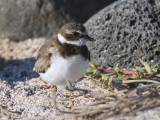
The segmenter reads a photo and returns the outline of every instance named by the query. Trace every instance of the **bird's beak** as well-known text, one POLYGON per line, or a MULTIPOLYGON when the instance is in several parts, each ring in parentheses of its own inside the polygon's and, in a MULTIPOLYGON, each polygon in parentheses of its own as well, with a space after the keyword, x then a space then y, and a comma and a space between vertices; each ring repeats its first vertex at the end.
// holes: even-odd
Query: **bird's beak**
POLYGON ((87 41, 94 41, 96 40, 87 35, 86 35, 84 36, 87 41))

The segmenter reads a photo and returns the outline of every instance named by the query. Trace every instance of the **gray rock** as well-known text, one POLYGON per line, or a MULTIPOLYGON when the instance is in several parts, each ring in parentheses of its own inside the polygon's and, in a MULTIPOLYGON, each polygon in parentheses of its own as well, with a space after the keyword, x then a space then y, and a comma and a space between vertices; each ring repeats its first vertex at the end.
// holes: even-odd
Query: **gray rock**
POLYGON ((160 56, 160 1, 158 0, 120 0, 105 8, 96 14, 88 20, 85 24, 87 28, 89 33, 96 39, 96 43, 88 43, 89 47, 91 50, 91 57, 95 64, 103 68, 116 66, 114 65, 119 62, 121 67, 130 68, 137 65, 140 65, 139 58, 149 63, 154 64, 159 62, 160 56))
POLYGON ((44 37, 49 36, 56 33, 61 26, 66 23, 69 22, 75 21, 83 23, 85 21, 92 15, 96 12, 112 2, 117 1, 115 0, 100 0, 102 1, 96 0, 75 0, 23 0, 1 0, 0 3, 0 37, 3 38, 9 38, 17 40, 23 40, 27 38, 36 37, 44 37))

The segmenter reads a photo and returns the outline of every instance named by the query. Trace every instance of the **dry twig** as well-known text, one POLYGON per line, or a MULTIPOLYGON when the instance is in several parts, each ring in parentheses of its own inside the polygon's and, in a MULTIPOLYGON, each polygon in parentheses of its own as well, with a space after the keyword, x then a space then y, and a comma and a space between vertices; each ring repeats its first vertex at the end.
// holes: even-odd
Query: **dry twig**
POLYGON ((95 114, 96 119, 101 119, 110 117, 115 116, 120 114, 123 115, 132 115, 137 112, 140 111, 142 111, 154 107, 152 108, 160 106, 160 100, 159 102, 160 94, 160 89, 157 88, 160 86, 160 82, 159 84, 155 84, 145 85, 141 87, 136 88, 133 90, 129 92, 124 96, 120 97, 122 98, 111 97, 113 98, 111 99, 108 99, 105 95, 102 101, 97 101, 99 102, 90 105, 79 107, 74 107, 72 108, 72 112, 69 114, 72 114, 77 117, 81 117, 85 118, 86 116, 91 117, 93 117, 95 114), (98 112, 98 116, 96 116, 97 114, 98 112), (77 114, 74 114, 75 113, 77 114))

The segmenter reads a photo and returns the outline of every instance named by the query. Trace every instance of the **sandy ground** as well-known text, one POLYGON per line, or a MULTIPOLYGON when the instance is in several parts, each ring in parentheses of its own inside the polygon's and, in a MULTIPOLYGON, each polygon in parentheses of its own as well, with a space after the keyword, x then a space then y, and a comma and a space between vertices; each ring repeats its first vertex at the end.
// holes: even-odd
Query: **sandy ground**
MULTIPOLYGON (((4 39, 0 39, 0 104, 3 109, 9 111, 10 115, 10 118, 19 119, 26 118, 26 119, 35 117, 41 119, 71 119, 70 115, 60 113, 55 110, 53 106, 53 89, 46 89, 46 84, 39 80, 39 75, 32 70, 34 65, 33 59, 34 60, 40 47, 46 39, 40 38, 38 39, 29 39, 25 41, 17 42, 12 40, 4 39)), ((131 117, 114 117, 109 120, 125 120, 143 119, 146 120, 155 120, 160 118, 160 109, 156 107, 156 109, 143 112, 137 114, 137 116, 131 117)), ((97 87, 92 84, 88 78, 84 78, 75 83, 75 86, 78 88, 85 89, 93 91, 98 91, 97 87)), ((63 108, 63 106, 70 106, 68 101, 62 101, 63 95, 67 93, 63 87, 59 87, 57 94, 57 104, 59 108, 63 108)), ((73 99, 75 106, 81 106, 95 102, 97 100, 91 98, 81 99, 79 96, 73 99)), ((0 109, 0 119, 5 119, 5 117, 1 116, 3 111, 0 109)), ((74 92, 73 95, 78 95, 83 92, 74 92)))

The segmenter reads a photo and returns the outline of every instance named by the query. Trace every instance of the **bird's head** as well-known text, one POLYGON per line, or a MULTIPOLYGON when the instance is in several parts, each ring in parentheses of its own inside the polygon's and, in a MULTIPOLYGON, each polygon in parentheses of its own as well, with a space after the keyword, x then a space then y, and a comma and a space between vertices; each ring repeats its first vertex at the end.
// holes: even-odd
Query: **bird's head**
POLYGON ((71 23, 64 25, 60 30, 58 34, 58 38, 61 43, 73 44, 74 45, 81 46, 86 45, 86 41, 88 40, 89 41, 94 41, 94 39, 89 36, 88 35, 86 29, 82 24, 78 23, 71 23))

